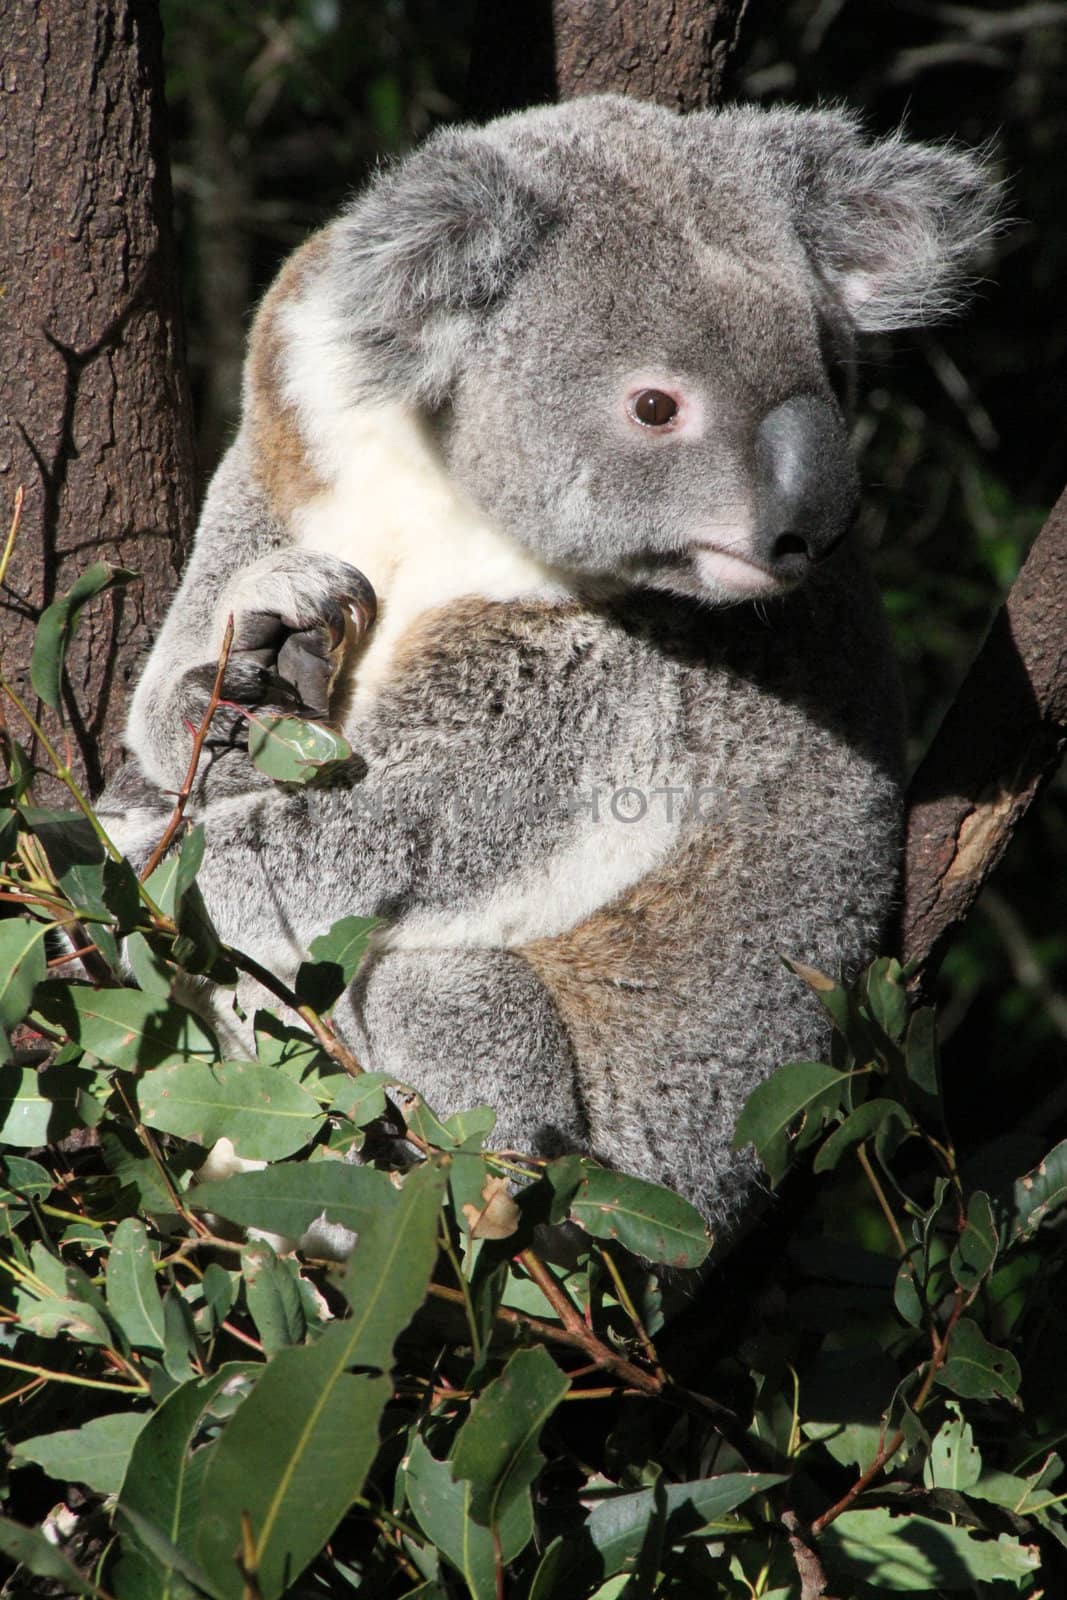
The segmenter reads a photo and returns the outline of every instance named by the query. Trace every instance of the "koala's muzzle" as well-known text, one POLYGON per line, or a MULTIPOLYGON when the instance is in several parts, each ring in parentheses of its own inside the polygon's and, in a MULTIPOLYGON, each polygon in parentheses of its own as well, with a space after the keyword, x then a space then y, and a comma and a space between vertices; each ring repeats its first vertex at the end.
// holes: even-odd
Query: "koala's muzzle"
POLYGON ((811 565, 827 557, 848 531, 858 499, 858 479, 841 416, 829 402, 814 395, 795 396, 775 407, 761 422, 756 433, 756 524, 752 552, 776 576, 790 583, 803 578, 811 565))

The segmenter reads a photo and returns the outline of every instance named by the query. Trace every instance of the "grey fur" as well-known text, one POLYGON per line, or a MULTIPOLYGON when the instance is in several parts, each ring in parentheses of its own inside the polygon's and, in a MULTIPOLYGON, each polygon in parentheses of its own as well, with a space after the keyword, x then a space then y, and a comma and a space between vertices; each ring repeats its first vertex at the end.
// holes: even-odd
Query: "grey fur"
MULTIPOLYGON (((359 755, 349 784, 323 792, 265 787, 236 741, 221 743, 197 801, 209 844, 200 884, 222 935, 291 977, 314 935, 345 914, 382 914, 391 925, 337 1016, 367 1065, 397 1073, 443 1112, 484 1100, 499 1107, 501 1143, 548 1151, 575 1147, 680 1188, 720 1224, 736 1216, 753 1181, 752 1164, 728 1151, 733 1123, 748 1091, 781 1060, 826 1050, 821 1008, 779 960, 783 952, 835 973, 852 971, 874 951, 895 897, 900 815, 898 694, 878 601, 846 533, 856 482, 829 366, 850 361, 856 332, 940 312, 991 222, 990 186, 978 158, 889 141, 870 144, 844 113, 730 111, 687 118, 609 95, 440 135, 355 202, 309 266, 303 288, 337 331, 329 354, 353 409, 385 393, 423 406, 452 477, 516 544, 550 564, 564 596, 494 601, 473 596, 422 616, 374 699, 346 729, 359 755), (751 547, 781 591, 766 603, 717 606, 696 552, 749 508, 756 518, 751 547), (665 372, 692 400, 701 424, 673 443, 641 436, 615 404, 628 374, 665 372), (582 901, 610 859, 619 881, 599 902, 582 901)), ((180 717, 202 692, 228 594, 240 594, 235 673, 266 671, 247 613, 278 613, 290 628, 315 629, 354 588, 341 562, 300 549, 255 449, 255 382, 249 381, 246 424, 209 492, 193 559, 137 695, 130 742, 151 784, 174 788, 188 749, 180 717)), ((142 798, 123 837, 145 849, 152 809, 142 798)))

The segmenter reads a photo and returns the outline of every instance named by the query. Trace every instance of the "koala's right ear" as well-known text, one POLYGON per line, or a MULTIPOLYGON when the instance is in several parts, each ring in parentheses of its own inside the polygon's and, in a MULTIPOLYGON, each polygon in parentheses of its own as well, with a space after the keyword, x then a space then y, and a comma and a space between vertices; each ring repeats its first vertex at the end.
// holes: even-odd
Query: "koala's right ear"
POLYGON ((371 378, 380 377, 407 390, 415 398, 432 403, 444 394, 471 333, 470 318, 503 294, 554 220, 549 209, 519 178, 501 152, 473 130, 444 130, 411 156, 381 174, 367 193, 357 199, 341 219, 332 250, 331 283, 339 302, 346 336, 359 346, 371 378))

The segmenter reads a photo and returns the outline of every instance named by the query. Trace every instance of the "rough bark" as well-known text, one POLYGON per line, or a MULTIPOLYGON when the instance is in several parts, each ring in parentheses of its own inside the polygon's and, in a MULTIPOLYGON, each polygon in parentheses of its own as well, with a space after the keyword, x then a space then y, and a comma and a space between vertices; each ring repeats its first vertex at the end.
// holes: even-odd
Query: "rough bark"
POLYGON ((126 693, 174 584, 193 525, 195 475, 170 238, 170 191, 165 149, 160 27, 156 0, 0 0, 2 115, 0 122, 0 274, 4 311, 0 324, 0 522, 6 527, 17 485, 26 487, 22 530, 0 602, 5 673, 25 691, 34 618, 92 561, 105 560, 140 571, 141 581, 88 607, 70 654, 64 700, 77 763, 94 791, 118 757, 126 693))
POLYGON ((496 0, 482 0, 477 12, 470 90, 471 110, 480 117, 531 103, 603 92, 625 93, 682 110, 702 109, 721 98, 725 73, 748 0, 611 0, 516 0, 504 7, 496 0))
POLYGON ((948 937, 965 918, 986 879, 999 862, 1024 814, 1058 765, 1067 743, 1067 497, 1064 493, 1049 516, 911 785, 909 803, 901 945, 904 960, 915 965, 917 987, 928 984, 948 937))

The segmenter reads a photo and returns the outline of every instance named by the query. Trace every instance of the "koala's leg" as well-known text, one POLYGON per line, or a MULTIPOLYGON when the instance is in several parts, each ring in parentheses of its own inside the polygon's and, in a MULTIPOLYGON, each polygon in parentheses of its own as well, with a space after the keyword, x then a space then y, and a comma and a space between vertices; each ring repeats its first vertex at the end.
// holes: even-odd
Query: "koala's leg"
MULTIPOLYGON (((426 949, 389 951, 370 964, 347 1000, 369 1069, 391 1072, 421 1093, 440 1116, 479 1104, 489 1104, 499 1113, 491 1144, 547 1156, 588 1147, 587 1120, 578 1090, 571 1045, 549 994, 522 957, 504 951, 485 949, 426 949)), ((344 1033, 348 1016, 338 1010, 344 1033)))

